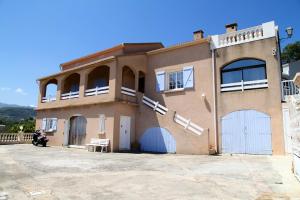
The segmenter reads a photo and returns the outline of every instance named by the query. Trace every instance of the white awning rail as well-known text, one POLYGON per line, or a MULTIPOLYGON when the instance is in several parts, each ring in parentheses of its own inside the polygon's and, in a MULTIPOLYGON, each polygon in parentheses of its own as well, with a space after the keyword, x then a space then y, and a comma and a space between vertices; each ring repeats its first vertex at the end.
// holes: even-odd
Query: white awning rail
POLYGON ((184 129, 187 129, 198 135, 201 135, 203 133, 204 129, 201 127, 192 122, 191 119, 187 119, 183 117, 178 114, 175 114, 174 117, 174 121, 184 127, 184 129))

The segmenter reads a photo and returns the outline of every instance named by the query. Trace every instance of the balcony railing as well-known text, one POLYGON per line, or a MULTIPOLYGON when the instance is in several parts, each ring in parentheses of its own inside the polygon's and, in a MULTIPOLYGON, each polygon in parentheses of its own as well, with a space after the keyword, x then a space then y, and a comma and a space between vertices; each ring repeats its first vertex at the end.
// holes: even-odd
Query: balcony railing
POLYGON ((61 99, 64 100, 76 98, 80 97, 79 96, 79 91, 75 92, 73 92, 65 93, 61 95, 61 99))
POLYGON ((98 87, 91 89, 85 90, 85 96, 95 96, 103 94, 109 93, 109 86, 104 86, 106 87, 98 87))
POLYGON ((293 80, 286 80, 281 82, 281 88, 282 92, 283 100, 287 100, 287 97, 290 96, 298 95, 299 93, 299 88, 294 84, 293 80))
POLYGON ((234 83, 222 84, 221 85, 221 90, 222 92, 229 91, 237 91, 241 90, 242 91, 250 89, 267 88, 268 86, 268 80, 266 79, 263 80, 247 81, 244 82, 244 81, 234 83))
POLYGON ((56 96, 49 96, 47 97, 43 97, 42 99, 42 103, 51 102, 56 101, 56 96))
POLYGON ((272 20, 271 22, 264 23, 261 25, 248 28, 237 31, 226 33, 225 34, 217 35, 212 36, 212 49, 219 48, 244 43, 258 40, 273 37, 277 36, 276 35, 276 29, 275 24, 272 20))
POLYGON ((136 91, 132 89, 125 87, 121 87, 121 93, 129 96, 136 96, 136 91))

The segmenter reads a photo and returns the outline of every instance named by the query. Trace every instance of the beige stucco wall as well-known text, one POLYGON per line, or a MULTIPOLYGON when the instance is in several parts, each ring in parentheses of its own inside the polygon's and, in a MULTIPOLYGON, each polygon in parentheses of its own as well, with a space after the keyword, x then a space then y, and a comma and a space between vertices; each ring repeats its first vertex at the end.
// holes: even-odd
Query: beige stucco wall
POLYGON ((65 121, 70 119, 73 116, 82 115, 87 119, 86 134, 86 139, 85 143, 89 143, 91 138, 106 138, 110 139, 111 144, 110 148, 114 151, 118 151, 119 147, 120 116, 127 116, 131 117, 131 141, 133 142, 135 139, 135 112, 136 106, 129 105, 124 103, 104 103, 106 104, 101 104, 85 106, 80 106, 76 107, 55 109, 37 111, 36 122, 36 128, 41 130, 42 126, 42 118, 58 118, 57 131, 53 133, 45 133, 49 139, 49 145, 62 146, 64 142, 64 131, 65 121), (99 134, 99 114, 104 114, 106 119, 105 122, 105 134, 99 134))
POLYGON ((272 146, 274 154, 284 154, 283 124, 282 119, 280 83, 281 79, 280 74, 280 67, 277 56, 272 55, 272 49, 277 48, 276 39, 272 38, 268 39, 245 43, 240 45, 236 45, 216 50, 216 57, 217 97, 218 124, 219 144, 219 149, 221 150, 222 143, 221 130, 222 130, 221 123, 221 118, 231 112, 239 110, 252 109, 265 113, 271 116, 272 146), (220 91, 220 87, 221 81, 220 76, 222 67, 230 62, 242 58, 257 58, 266 61, 266 68, 268 83, 268 88, 262 89, 257 89, 241 91, 223 92, 220 91))
MULTIPOLYGON (((280 83, 280 69, 277 57, 272 55, 272 49, 277 47, 275 38, 271 38, 223 48, 216 50, 215 71, 216 80, 217 116, 217 130, 215 130, 214 125, 213 81, 211 52, 208 41, 167 51, 145 54, 119 56, 114 60, 104 64, 110 67, 109 94, 87 97, 82 96, 87 82, 87 74, 97 66, 82 69, 77 72, 81 74, 80 85, 80 98, 75 99, 38 104, 36 127, 40 129, 42 117, 55 117, 59 118, 57 131, 53 136, 49 135, 51 144, 60 146, 63 142, 64 121, 76 114, 81 114, 87 118, 87 142, 93 137, 98 137, 99 114, 105 114, 107 118, 106 123, 107 134, 102 137, 110 138, 113 151, 117 151, 119 147, 120 116, 131 116, 131 143, 138 141, 147 128, 156 127, 166 128, 176 139, 177 153, 192 154, 208 154, 209 150, 219 146, 219 153, 222 145, 221 118, 231 112, 243 109, 253 109, 271 115, 272 135, 272 142, 274 154, 282 154, 284 150, 281 104, 280 83), (220 92, 220 69, 227 63, 242 58, 258 58, 266 61, 267 67, 268 88, 242 91, 226 92, 220 92), (138 98, 121 94, 122 70, 124 66, 128 66, 135 73, 135 89, 138 90, 138 77, 139 71, 145 73, 145 95, 168 108, 167 114, 163 116, 153 111, 141 102, 142 94, 137 92, 138 98), (194 88, 173 92, 156 92, 156 72, 161 71, 169 72, 181 70, 187 66, 194 66, 194 88), (205 129, 201 136, 197 135, 174 122, 173 118, 175 112, 205 129), (217 131, 218 138, 214 137, 217 131)), ((57 99, 60 95, 61 82, 69 74, 64 74, 57 77, 58 81, 57 99)), ((48 81, 44 79, 40 88, 48 81)))
POLYGON ((169 130, 176 139, 177 153, 196 154, 207 154, 209 144, 213 145, 214 137, 213 121, 212 88, 211 75, 212 77, 211 66, 211 57, 208 43, 178 49, 148 56, 148 62, 146 76, 146 82, 145 95, 155 101, 159 101, 162 105, 166 106, 169 110, 166 116, 163 116, 154 112, 143 104, 139 107, 139 111, 137 115, 137 137, 138 141, 141 136, 148 128, 160 126, 169 130), (155 73, 158 71, 165 71, 165 72, 182 70, 185 66, 194 66, 194 88, 189 89, 179 92, 156 92, 156 77, 155 73), (199 136, 190 131, 186 130, 181 126, 177 124, 173 121, 174 112, 188 119, 207 130, 200 136, 199 136), (206 94, 204 99, 201 94, 206 94), (208 133, 210 137, 208 142, 208 133))

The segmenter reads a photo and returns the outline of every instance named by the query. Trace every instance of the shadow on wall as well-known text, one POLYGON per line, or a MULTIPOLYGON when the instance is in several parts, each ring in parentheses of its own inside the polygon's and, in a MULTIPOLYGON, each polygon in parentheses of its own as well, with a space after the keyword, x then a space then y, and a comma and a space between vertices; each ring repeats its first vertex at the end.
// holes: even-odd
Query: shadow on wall
POLYGON ((167 129, 158 127, 154 127, 152 128, 148 128, 141 137, 140 140, 141 147, 141 151, 147 152, 164 153, 176 153, 176 143, 175 139, 172 135, 167 129))

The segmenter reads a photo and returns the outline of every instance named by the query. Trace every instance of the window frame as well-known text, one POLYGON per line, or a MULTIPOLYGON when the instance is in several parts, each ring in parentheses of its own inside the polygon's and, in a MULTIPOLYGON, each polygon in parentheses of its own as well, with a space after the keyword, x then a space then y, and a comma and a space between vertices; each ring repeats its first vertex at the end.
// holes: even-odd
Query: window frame
POLYGON ((237 60, 233 61, 223 66, 220 70, 220 92, 241 91, 253 89, 268 88, 267 69, 267 65, 266 61, 260 59, 252 58, 244 58, 237 60), (231 76, 225 74, 232 72, 231 76), (225 78, 228 81, 224 82, 225 78), (254 71, 256 70, 262 70, 260 71, 254 71), (225 69, 228 67, 230 69, 225 69), (238 80, 239 81, 235 81, 235 79, 238 80))
MULTIPOLYGON (((55 132, 57 129, 57 123, 58 119, 56 118, 42 118, 47 120, 44 121, 46 121, 45 128, 43 131, 46 133, 48 133, 55 132), (53 125, 56 124, 55 126, 53 125), (55 120, 55 124, 54 122, 55 120)), ((43 119, 42 122, 43 123, 43 119)), ((41 125, 43 126, 43 124, 41 125)))
POLYGON ((176 70, 178 71, 173 71, 167 72, 167 77, 166 81, 167 87, 167 91, 179 90, 183 90, 184 89, 183 74, 183 70, 176 70), (170 88, 170 86, 171 80, 170 82, 171 75, 175 75, 174 86, 174 88, 170 88), (178 80, 178 76, 179 72, 181 75, 181 79, 182 80, 178 80), (180 85, 181 84, 181 88, 177 86, 180 85), (181 83, 180 83, 179 81, 181 81, 181 83))

